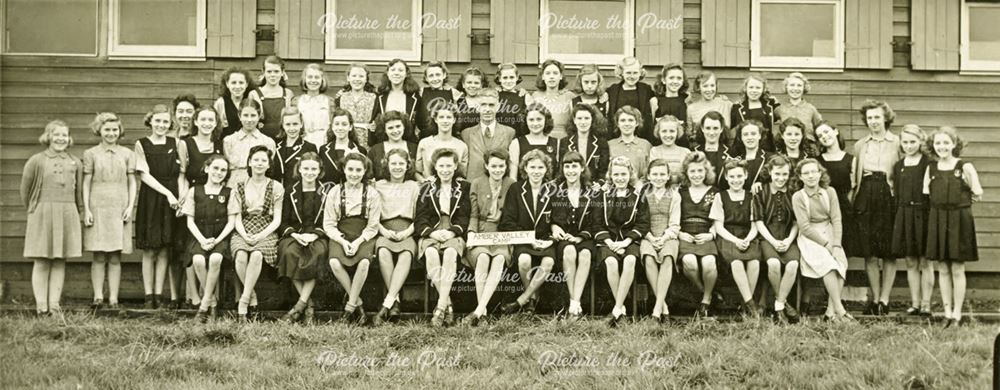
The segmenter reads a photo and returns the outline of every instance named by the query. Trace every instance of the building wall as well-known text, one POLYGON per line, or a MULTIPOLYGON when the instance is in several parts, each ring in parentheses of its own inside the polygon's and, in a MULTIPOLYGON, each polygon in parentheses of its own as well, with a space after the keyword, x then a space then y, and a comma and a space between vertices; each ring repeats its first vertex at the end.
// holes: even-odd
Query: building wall
MULTIPOLYGON (((146 133, 140 119, 153 104, 166 103, 179 93, 193 93, 204 103, 209 103, 220 91, 218 79, 226 67, 237 66, 259 71, 263 57, 275 53, 276 0, 257 0, 256 59, 211 59, 196 62, 111 60, 104 57, 93 58, 4 56, 0 65, 0 237, 0 261, 9 266, 26 260, 22 258, 25 213, 17 192, 25 159, 42 150, 36 139, 47 121, 58 118, 69 122, 76 144, 71 150, 78 155, 99 141, 86 127, 97 111, 117 111, 125 120, 127 142, 131 143, 146 133)), ((848 70, 838 73, 808 73, 813 91, 807 97, 825 117, 837 124, 852 141, 867 133, 858 109, 866 98, 887 100, 897 112, 896 128, 910 122, 928 129, 943 125, 955 125, 970 142, 965 156, 975 163, 985 187, 984 201, 974 205, 982 261, 969 265, 970 272, 998 272, 1000 267, 994 260, 1000 253, 1000 166, 1000 123, 1000 76, 963 76, 954 71, 912 71, 910 49, 906 43, 911 40, 911 1, 893 0, 892 7, 892 70, 848 70)), ((702 69, 701 0, 683 0, 683 59, 689 78, 702 69)), ((471 44, 471 62, 450 63, 452 84, 464 68, 475 65, 492 75, 497 67, 490 60, 491 45, 498 44, 496 39, 489 44, 471 44)), ((719 90, 735 101, 741 80, 750 71, 745 68, 711 68, 719 76, 719 90)), ((486 34, 490 33, 491 0, 471 0, 471 33, 486 34)), ((780 81, 787 72, 765 72, 774 95, 783 98, 780 81)), ((334 85, 343 85, 344 65, 327 64, 328 77, 334 85)), ((537 65, 520 65, 525 88, 533 89, 537 65)), ((297 85, 301 68, 311 61, 289 60, 290 85, 297 85)), ((648 64, 649 75, 645 81, 651 84, 661 64, 648 64)), ((377 81, 384 69, 382 65, 372 65, 373 77, 377 81)), ((125 261, 136 262, 139 256, 131 254, 125 261)), ((612 69, 604 72, 615 83, 612 69)), ((101 20, 102 29, 107 29, 107 20, 101 20)), ((73 261, 90 261, 88 256, 73 261)))

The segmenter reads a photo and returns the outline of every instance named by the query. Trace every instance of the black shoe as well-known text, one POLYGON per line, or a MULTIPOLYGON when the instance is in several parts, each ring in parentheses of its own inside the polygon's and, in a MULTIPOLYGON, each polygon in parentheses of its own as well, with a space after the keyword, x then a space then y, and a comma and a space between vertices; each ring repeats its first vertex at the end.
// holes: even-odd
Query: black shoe
POLYGON ((373 316, 372 320, 373 326, 380 326, 388 320, 389 313, 389 309, 383 306, 382 306, 378 312, 373 316))
POLYGON ((306 307, 303 316, 303 325, 310 326, 314 325, 315 321, 314 309, 312 305, 306 307))
POLYGON ((354 317, 357 309, 356 309, 349 311, 345 310, 342 314, 337 320, 336 322, 344 324, 347 324, 352 322, 354 317))
POLYGON ((749 319, 758 320, 761 318, 761 313, 755 301, 752 299, 744 303, 745 310, 747 311, 747 315, 749 319))
POLYGON ((953 319, 949 318, 948 317, 946 321, 944 324, 943 328, 946 328, 957 327, 958 323, 958 322, 953 319))
POLYGON ((389 310, 388 315, 390 320, 396 322, 394 321, 398 321, 401 316, 401 312, 399 303, 400 302, 396 301, 389 310))
POLYGON ((208 314, 210 318, 214 319, 218 319, 220 315, 220 312, 216 306, 213 306, 209 308, 208 314))
POLYGON ((708 318, 709 316, 709 304, 703 303, 702 303, 696 311, 695 314, 695 318, 708 318))
POLYGON ((208 318, 208 311, 204 311, 198 310, 194 317, 194 321, 203 324, 207 322, 208 318))
POLYGON ((529 315, 534 315, 538 301, 538 299, 534 297, 529 299, 528 303, 526 304, 524 308, 524 312, 529 315))
POLYGON ((822 321, 825 322, 830 322, 834 321, 835 316, 831 316, 827 314, 824 314, 822 321))
POLYGON ((669 314, 662 314, 659 318, 659 324, 662 325, 667 325, 671 324, 673 320, 669 314))
POLYGON ((95 299, 92 303, 90 307, 91 309, 95 311, 99 310, 103 307, 104 303, 103 304, 103 299, 95 299))
POLYGON ((449 305, 447 309, 446 310, 445 320, 444 325, 449 327, 454 325, 455 323, 455 319, 454 315, 453 306, 449 305))
POLYGON ((618 316, 613 315, 615 314, 610 314, 609 319, 608 318, 607 323, 610 328, 616 328, 619 322, 624 315, 618 316))
POLYGON ((302 306, 296 305, 280 318, 279 321, 286 323, 291 323, 295 322, 299 320, 304 309, 302 306))
POLYGON ((920 310, 918 315, 921 317, 928 318, 929 318, 932 316, 932 312, 929 310, 920 310))
POLYGON ((368 319, 366 314, 362 306, 358 306, 356 310, 355 311, 355 319, 354 323, 359 326, 362 326, 366 324, 368 319))
POLYGON ((249 323, 249 321, 248 314, 238 314, 237 312, 236 317, 236 322, 240 324, 245 324, 249 323))
POLYGON ((260 321, 259 320, 259 313, 260 313, 257 305, 251 305, 253 306, 248 306, 248 313, 247 317, 249 321, 254 322, 260 321))
POLYGON ((970 326, 972 323, 972 318, 967 316, 958 320, 956 325, 961 327, 966 326, 970 326))
POLYGON ((798 311, 794 307, 790 306, 786 306, 783 312, 785 316, 789 323, 794 324, 798 323, 800 318, 798 311))
POLYGON ((874 302, 868 302, 863 312, 861 313, 864 315, 876 315, 876 310, 877 304, 874 302))
POLYGON ((910 316, 917 316, 921 315, 921 311, 919 308, 910 306, 905 312, 905 315, 910 316))
POLYGON ((470 313, 470 314, 463 318, 461 322, 464 325, 471 327, 475 327, 479 325, 483 316, 479 316, 474 313, 470 313))
POLYGON ((876 306, 875 310, 875 314, 879 316, 886 316, 889 314, 889 310, 886 303, 879 302, 876 306))
POLYGON ((523 306, 515 300, 511 302, 504 304, 500 307, 500 313, 507 315, 518 313, 522 310, 523 306))

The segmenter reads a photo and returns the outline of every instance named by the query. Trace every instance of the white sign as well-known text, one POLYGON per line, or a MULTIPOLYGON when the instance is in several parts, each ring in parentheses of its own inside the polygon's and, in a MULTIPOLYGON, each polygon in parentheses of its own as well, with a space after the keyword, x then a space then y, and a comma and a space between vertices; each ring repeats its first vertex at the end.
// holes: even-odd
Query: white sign
POLYGON ((468 234, 468 239, 466 245, 469 247, 481 246, 500 245, 532 244, 535 240, 535 233, 532 229, 531 231, 488 232, 486 233, 476 233, 472 232, 468 234))

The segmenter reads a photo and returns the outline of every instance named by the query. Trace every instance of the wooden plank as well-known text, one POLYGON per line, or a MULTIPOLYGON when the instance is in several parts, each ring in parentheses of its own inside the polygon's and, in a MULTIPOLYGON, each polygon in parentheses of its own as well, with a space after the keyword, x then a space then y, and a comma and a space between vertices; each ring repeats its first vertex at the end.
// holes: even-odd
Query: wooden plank
POLYGON ((869 1, 855 0, 845 0, 845 15, 846 19, 845 32, 845 64, 847 68, 880 69, 888 69, 892 67, 891 27, 892 23, 892 0, 873 0, 869 1))
POLYGON ((637 0, 635 5, 636 33, 635 45, 637 58, 644 64, 662 64, 679 63, 683 61, 682 54, 683 44, 681 40, 683 36, 683 29, 672 26, 648 26, 649 20, 660 21, 672 20, 676 17, 683 17, 683 0, 667 0, 663 1, 645 0, 637 0))
POLYGON ((913 0, 911 4, 911 30, 913 45, 911 49, 911 63, 914 70, 958 70, 959 58, 959 42, 958 35, 960 2, 949 0, 913 0))
POLYGON ((471 31, 471 0, 424 0, 424 14, 434 16, 428 20, 436 25, 425 25, 423 31, 423 44, 422 57, 426 61, 468 62, 471 58, 471 39, 467 36, 471 31), (454 26, 442 24, 438 27, 437 23, 446 23, 457 19, 460 25, 454 26))
MULTIPOLYGON (((276 11, 275 30, 275 45, 276 51, 281 58, 318 60, 324 58, 324 44, 325 38, 318 23, 325 12, 325 0, 275 0, 276 11)), ((328 20, 326 25, 333 25, 334 20, 328 20)))
MULTIPOLYGON (((151 82, 151 76, 155 75, 157 83, 174 84, 188 84, 197 85, 212 84, 215 79, 213 71, 209 69, 185 69, 175 70, 152 68, 100 68, 88 69, 71 67, 63 68, 35 68, 16 66, 9 66, 5 64, 2 70, 2 77, 6 82, 29 83, 41 82, 95 84, 126 84, 147 83, 151 82)), ((4 57, 4 62, 8 61, 8 57, 4 57)))
POLYGON ((6 113, 37 113, 41 114, 58 113, 94 113, 102 111, 123 112, 140 112, 147 111, 157 104, 170 103, 163 98, 110 99, 110 98, 79 99, 67 97, 61 98, 20 98, 16 99, 4 97, 0 101, 6 113))
POLYGON ((94 84, 48 83, 3 83, 2 88, 4 97, 15 98, 37 98, 57 96, 73 96, 77 98, 120 98, 167 97, 171 98, 180 94, 192 94, 208 103, 212 95, 214 86, 209 84, 175 84, 161 83, 151 84, 147 83, 125 84, 118 84, 111 87, 106 85, 94 84))

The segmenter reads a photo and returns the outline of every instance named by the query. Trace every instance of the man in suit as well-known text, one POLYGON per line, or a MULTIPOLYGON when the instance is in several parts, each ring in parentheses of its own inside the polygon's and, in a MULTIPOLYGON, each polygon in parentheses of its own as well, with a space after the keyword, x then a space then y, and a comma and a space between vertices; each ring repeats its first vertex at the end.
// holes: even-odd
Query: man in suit
POLYGON ((479 94, 480 102, 478 109, 480 116, 480 123, 462 131, 461 137, 468 147, 468 165, 466 170, 467 180, 471 181, 486 174, 484 156, 487 151, 493 149, 507 149, 515 137, 515 130, 508 126, 496 122, 496 114, 499 103, 497 91, 490 89, 486 89, 479 94))

